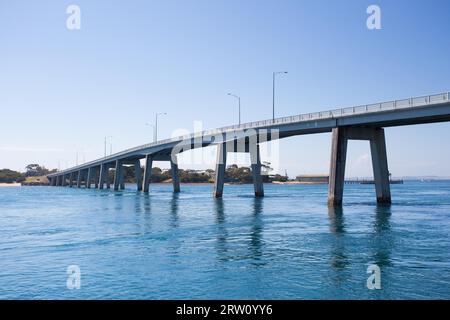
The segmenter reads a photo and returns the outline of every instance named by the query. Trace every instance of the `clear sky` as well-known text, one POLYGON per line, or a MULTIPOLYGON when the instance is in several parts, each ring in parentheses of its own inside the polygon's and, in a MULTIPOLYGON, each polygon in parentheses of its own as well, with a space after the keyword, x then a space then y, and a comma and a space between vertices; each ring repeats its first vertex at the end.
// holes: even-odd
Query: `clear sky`
MULTIPOLYGON (((80 162, 102 157, 104 136, 112 136, 113 152, 153 141, 152 128, 144 124, 154 121, 154 112, 167 112, 160 119, 159 138, 169 138, 179 128, 193 131, 193 121, 202 121, 205 129, 237 123, 237 104, 226 92, 232 92, 242 97, 242 120, 246 122, 271 118, 272 98, 272 71, 290 72, 277 78, 277 117, 415 96, 450 91, 450 3, 446 1, 368 1, 358 0, 336 1, 245 1, 239 0, 165 1, 36 1, 0 0, 0 167, 21 170, 29 163, 39 163, 51 168, 73 166, 78 152, 80 162), (372 4, 380 5, 382 30, 368 30, 366 8, 372 4), (81 9, 81 30, 68 30, 66 7, 76 3, 81 9)), ((387 128, 386 135, 390 170, 394 176, 413 175, 450 175, 450 149, 447 141, 450 134, 450 123, 387 128)), ((289 138, 280 142, 280 168, 292 176, 302 173, 328 173, 330 154, 330 133, 289 138)), ((369 143, 351 141, 349 147, 347 176, 371 176, 369 143)))

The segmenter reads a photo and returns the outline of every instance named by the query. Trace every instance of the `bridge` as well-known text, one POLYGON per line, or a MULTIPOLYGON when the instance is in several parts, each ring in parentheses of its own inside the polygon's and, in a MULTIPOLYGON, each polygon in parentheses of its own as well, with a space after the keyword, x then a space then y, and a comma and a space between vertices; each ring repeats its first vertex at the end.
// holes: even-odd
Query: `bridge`
POLYGON ((124 189, 123 166, 134 166, 138 191, 149 192, 152 165, 153 161, 169 161, 171 165, 173 192, 180 192, 180 181, 178 171, 177 155, 185 151, 217 145, 217 156, 213 197, 220 198, 223 194, 227 152, 245 152, 250 154, 255 196, 260 197, 265 196, 262 180, 259 144, 292 136, 332 132, 332 141, 328 195, 328 205, 333 206, 342 206, 347 148, 348 140, 368 140, 370 144, 377 202, 383 204, 391 204, 391 194, 384 128, 389 127, 450 121, 450 92, 438 94, 351 107, 253 122, 204 131, 154 142, 136 147, 48 175, 51 186, 83 187, 88 188, 94 187, 99 189, 110 188, 109 170, 114 169, 113 189, 118 190, 124 189), (145 159, 145 166, 142 173, 140 159, 145 159))

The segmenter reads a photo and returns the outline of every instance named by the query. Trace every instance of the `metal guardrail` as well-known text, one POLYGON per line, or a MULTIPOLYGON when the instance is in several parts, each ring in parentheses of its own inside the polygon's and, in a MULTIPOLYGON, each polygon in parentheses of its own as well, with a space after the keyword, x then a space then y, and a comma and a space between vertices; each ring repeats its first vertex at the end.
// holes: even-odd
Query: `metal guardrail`
POLYGON ((327 111, 309 113, 267 120, 258 121, 237 125, 227 126, 215 129, 211 129, 182 136, 166 139, 151 143, 131 148, 111 155, 106 157, 87 162, 77 166, 58 172, 73 171, 99 162, 106 162, 113 159, 142 149, 146 149, 163 145, 206 136, 211 136, 237 130, 254 129, 279 125, 296 123, 312 121, 345 117, 355 115, 380 112, 421 107, 449 102, 450 92, 446 92, 438 94, 384 102, 378 103, 338 109, 327 111))

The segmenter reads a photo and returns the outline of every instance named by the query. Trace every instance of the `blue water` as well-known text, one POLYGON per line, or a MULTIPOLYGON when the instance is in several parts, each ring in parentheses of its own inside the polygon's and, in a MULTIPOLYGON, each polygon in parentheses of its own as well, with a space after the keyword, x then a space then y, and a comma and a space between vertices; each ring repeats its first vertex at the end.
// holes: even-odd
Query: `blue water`
POLYGON ((416 183, 392 186, 393 206, 377 207, 374 202, 374 187, 369 185, 346 185, 343 212, 328 210, 326 202, 327 186, 265 185, 265 199, 254 199, 251 186, 226 186, 223 200, 213 200, 211 186, 182 185, 182 193, 174 196, 169 185, 152 185, 151 195, 139 194, 130 187, 122 192, 46 187, 0 188, 0 299, 9 299, 296 299, 450 299, 450 182, 416 183), (381 290, 367 290, 367 266, 377 264, 381 269, 381 290), (67 289, 67 269, 68 265, 78 265, 81 271, 81 289, 67 289))

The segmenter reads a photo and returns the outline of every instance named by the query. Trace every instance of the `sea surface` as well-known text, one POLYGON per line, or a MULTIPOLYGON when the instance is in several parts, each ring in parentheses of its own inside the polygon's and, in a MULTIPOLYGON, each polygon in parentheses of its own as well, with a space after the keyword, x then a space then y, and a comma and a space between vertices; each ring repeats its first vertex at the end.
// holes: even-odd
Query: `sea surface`
POLYGON ((183 185, 181 194, 172 194, 170 185, 151 185, 150 195, 138 194, 130 184, 125 191, 74 189, 59 187, 13 187, 0 189, 0 299, 450 299, 450 182, 407 182, 403 185, 392 185, 393 205, 376 206, 373 185, 346 185, 343 210, 335 210, 327 208, 327 185, 265 185, 266 198, 254 199, 252 185, 226 186, 223 200, 213 199, 211 185, 183 185), (367 289, 368 268, 371 264, 380 267, 381 290, 367 289))

